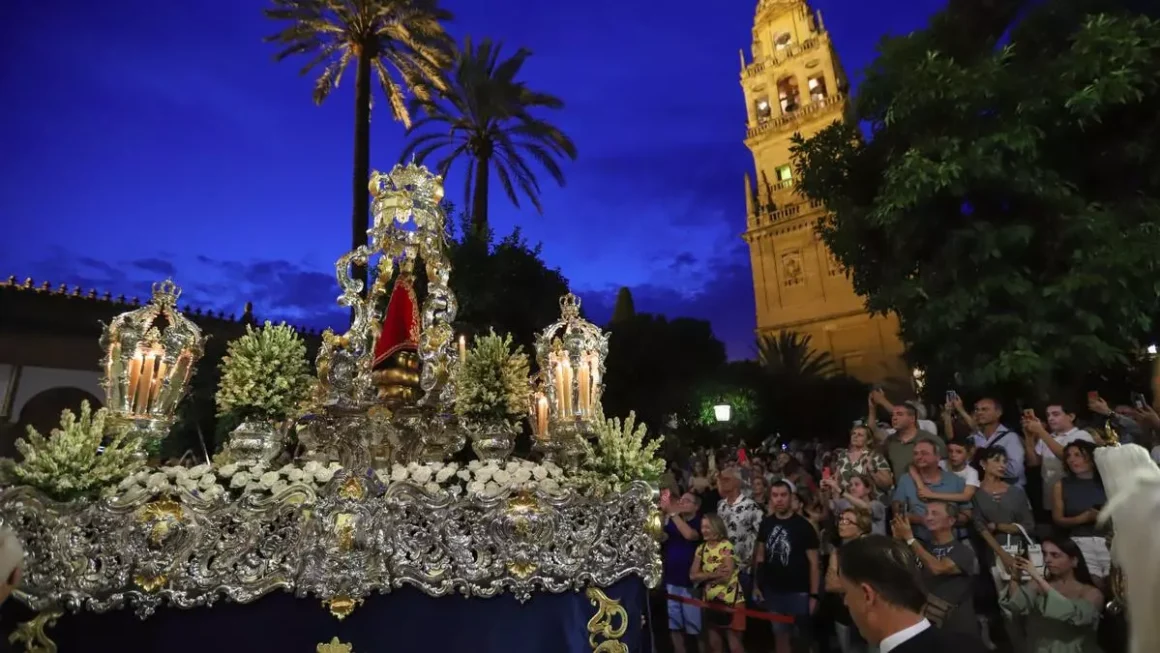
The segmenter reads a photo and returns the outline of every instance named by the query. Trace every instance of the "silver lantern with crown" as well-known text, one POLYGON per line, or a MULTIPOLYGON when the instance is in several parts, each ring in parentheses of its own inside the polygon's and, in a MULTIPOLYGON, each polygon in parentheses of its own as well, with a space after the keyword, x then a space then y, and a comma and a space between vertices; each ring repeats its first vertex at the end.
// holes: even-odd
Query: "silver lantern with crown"
POLYGON ((569 465, 576 465, 585 449, 583 440, 594 436, 596 422, 603 419, 601 401, 609 335, 580 315, 581 300, 570 292, 560 299, 561 318, 538 335, 534 342, 541 383, 533 400, 532 412, 533 432, 542 431, 541 425, 545 423, 541 411, 547 410, 547 431, 536 436, 558 443, 558 447, 548 446, 543 449, 558 449, 561 459, 569 465))
POLYGON ((152 299, 145 306, 119 315, 103 328, 100 344, 104 352, 102 385, 106 394, 105 405, 118 425, 138 432, 147 445, 155 446, 167 435, 175 420, 176 408, 185 394, 196 364, 204 352, 205 339, 199 327, 176 309, 181 290, 170 279, 152 286, 152 299))

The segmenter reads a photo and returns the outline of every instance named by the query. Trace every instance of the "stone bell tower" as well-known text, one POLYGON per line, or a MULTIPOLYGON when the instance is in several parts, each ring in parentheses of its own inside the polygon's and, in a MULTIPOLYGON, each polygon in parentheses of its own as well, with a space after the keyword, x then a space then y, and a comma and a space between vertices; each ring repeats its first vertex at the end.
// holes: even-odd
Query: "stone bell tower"
POLYGON ((819 12, 813 11, 806 0, 759 0, 753 25, 751 61, 741 54, 741 83, 747 107, 746 145, 753 153, 756 176, 745 173, 747 228, 743 238, 749 243, 756 299, 758 335, 773 335, 789 329, 812 337, 812 348, 829 352, 846 372, 866 382, 908 378, 896 316, 871 317, 849 281, 815 231, 815 224, 826 208, 796 193, 790 151, 792 135, 797 132, 808 138, 835 121, 843 119, 849 86, 819 12))

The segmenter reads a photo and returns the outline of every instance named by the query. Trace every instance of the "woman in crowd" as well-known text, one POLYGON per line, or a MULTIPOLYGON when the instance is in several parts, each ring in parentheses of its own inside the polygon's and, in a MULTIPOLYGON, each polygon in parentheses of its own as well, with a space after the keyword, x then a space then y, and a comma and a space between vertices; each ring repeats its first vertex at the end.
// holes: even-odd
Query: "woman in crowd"
POLYGON ((1014 573, 1000 597, 1000 605, 1005 612, 1026 618, 1025 626, 1026 632, 1023 649, 1031 653, 1097 653, 1101 651, 1097 639, 1097 630, 1103 595, 1096 586, 1085 562, 1083 553, 1072 539, 1051 537, 1043 540, 1042 545, 1046 570, 1045 575, 1025 558, 1016 558, 1015 565, 1020 573, 1014 573), (1029 582, 1023 582, 1024 573, 1029 582))
POLYGON ((1105 533, 1097 524, 1099 512, 1107 502, 1102 480, 1094 462, 1095 445, 1085 441, 1073 441, 1065 446, 1065 474, 1053 488, 1052 519, 1056 526, 1066 530, 1069 536, 1081 550, 1089 571, 1099 584, 1109 573, 1111 561, 1105 533))
POLYGON ((886 508, 884 504, 873 496, 873 485, 870 477, 864 474, 856 474, 850 477, 843 490, 838 479, 834 477, 822 480, 822 488, 830 497, 830 507, 833 514, 838 515, 849 509, 856 508, 866 512, 871 518, 871 533, 886 535, 886 508))
POLYGON ((869 448, 870 436, 868 427, 859 424, 852 428, 849 435, 849 446, 845 449, 838 450, 833 458, 832 477, 836 478, 843 492, 848 491, 848 485, 854 477, 860 476, 872 479, 871 492, 876 495, 879 490, 889 490, 893 483, 889 463, 881 453, 869 448))
MULTIPOLYGON (((830 606, 836 636, 842 653, 866 653, 869 645, 860 635, 841 596, 841 584, 838 571, 838 558, 841 554, 839 548, 829 559, 824 580, 824 587, 827 593, 826 599, 830 606)), ((870 533, 872 524, 871 515, 864 510, 852 507, 847 507, 839 513, 837 530, 841 545, 870 533)))
POLYGON ((745 598, 740 585, 738 566, 734 558, 734 547, 726 537, 727 530, 722 518, 714 513, 703 517, 701 524, 703 543, 698 546, 690 572, 690 579, 694 583, 703 585, 703 599, 713 607, 704 609, 701 622, 707 631, 711 653, 724 653, 723 642, 727 642, 729 653, 743 653, 742 637, 745 627, 745 614, 742 610, 745 605, 745 598))
POLYGON ((763 512, 768 513, 769 491, 769 484, 764 475, 762 469, 755 464, 753 473, 750 480, 750 486, 752 498, 757 505, 762 508, 763 512))

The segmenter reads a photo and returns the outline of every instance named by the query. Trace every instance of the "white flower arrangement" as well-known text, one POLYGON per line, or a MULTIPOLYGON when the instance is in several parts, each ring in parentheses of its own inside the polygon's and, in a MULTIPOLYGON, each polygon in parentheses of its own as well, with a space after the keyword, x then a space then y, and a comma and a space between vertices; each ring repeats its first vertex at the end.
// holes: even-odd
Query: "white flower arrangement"
POLYGON ((250 325, 246 325, 246 334, 228 344, 228 353, 221 362, 222 377, 216 396, 218 414, 234 413, 243 419, 253 418, 275 420, 283 420, 309 396, 312 379, 306 357, 306 345, 293 328, 284 324, 273 325, 267 321, 264 327, 255 330, 250 325))
POLYGON ((337 462, 326 464, 312 461, 300 464, 294 463, 272 470, 262 462, 231 463, 216 467, 210 464, 204 464, 189 468, 178 466, 141 470, 124 478, 116 488, 115 495, 129 500, 143 493, 152 496, 178 493, 184 491, 208 500, 254 494, 277 494, 295 485, 306 485, 316 490, 328 483, 342 467, 337 462))
POLYGON ((8 458, 4 460, 5 473, 16 483, 35 487, 57 500, 66 500, 95 496, 116 483, 127 471, 134 472, 145 464, 137 455, 141 448, 140 438, 128 434, 121 428, 105 429, 109 412, 103 408, 93 413, 88 402, 82 401, 79 418, 70 410, 62 410, 60 427, 53 429, 47 438, 30 426, 27 430, 29 439, 17 438, 15 445, 23 458, 18 464, 8 458), (101 448, 106 435, 111 435, 110 441, 101 448))
POLYGON ((453 496, 482 497, 496 496, 506 491, 541 491, 548 494, 559 494, 567 491, 568 485, 564 470, 551 462, 539 464, 524 460, 511 460, 503 463, 494 461, 482 462, 477 460, 463 466, 453 462, 449 463, 435 462, 423 464, 394 465, 388 470, 378 470, 376 474, 380 482, 387 486, 399 483, 408 483, 422 488, 430 493, 450 492, 453 496))
POLYGON ((486 335, 475 338, 464 360, 460 362, 455 377, 456 398, 455 407, 456 414, 470 421, 483 422, 499 420, 515 424, 522 419, 526 411, 529 388, 529 361, 525 354, 514 349, 510 333, 500 337, 493 330, 486 335))
POLYGON ((573 478, 574 484, 579 488, 598 494, 623 491, 629 483, 640 480, 655 484, 664 472, 666 462, 657 455, 664 437, 647 440, 647 427, 642 423, 635 425, 635 413, 631 412, 622 425, 620 418, 602 419, 594 421, 597 434, 595 446, 584 441, 586 453, 580 472, 573 478))

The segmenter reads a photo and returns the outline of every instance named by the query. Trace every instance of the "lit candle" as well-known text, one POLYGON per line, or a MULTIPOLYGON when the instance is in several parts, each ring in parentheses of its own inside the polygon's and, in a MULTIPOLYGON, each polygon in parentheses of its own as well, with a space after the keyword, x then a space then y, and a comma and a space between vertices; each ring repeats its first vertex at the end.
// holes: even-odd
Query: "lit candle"
POLYGON ((590 371, 586 357, 582 357, 578 378, 579 388, 578 394, 580 415, 585 418, 589 416, 590 400, 590 371))
POLYGON ((546 439, 548 436, 549 405, 546 396, 542 393, 537 393, 536 406, 536 419, 537 437, 546 439))
POLYGON ((567 413, 565 399, 565 389, 562 362, 557 352, 553 365, 553 376, 555 384, 557 411, 561 419, 565 418, 567 413))
POLYGON ((458 346, 459 358, 461 363, 466 360, 466 339, 464 335, 460 335, 458 339, 458 346))
POLYGON ((570 361, 566 353, 562 353, 562 376, 564 387, 564 403, 565 409, 564 413, 567 419, 573 418, 573 390, 574 386, 573 379, 573 369, 570 361))
POLYGON ((155 370, 155 355, 150 353, 143 356, 142 371, 138 381, 135 394, 134 413, 141 414, 145 413, 147 409, 149 394, 152 385, 152 381, 155 370))
POLYGON ((141 360, 140 356, 135 356, 130 362, 128 386, 123 396, 124 408, 131 411, 136 401, 136 393, 141 371, 141 360))
POLYGON ((158 365, 157 372, 153 379, 149 395, 148 408, 155 409, 159 406, 159 396, 167 370, 167 364, 162 360, 158 365))

